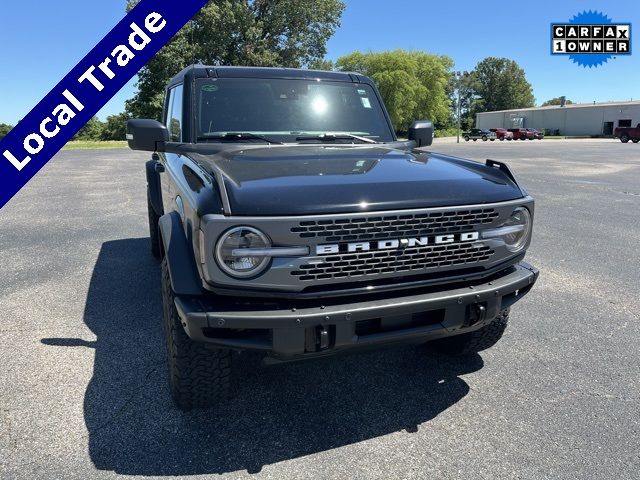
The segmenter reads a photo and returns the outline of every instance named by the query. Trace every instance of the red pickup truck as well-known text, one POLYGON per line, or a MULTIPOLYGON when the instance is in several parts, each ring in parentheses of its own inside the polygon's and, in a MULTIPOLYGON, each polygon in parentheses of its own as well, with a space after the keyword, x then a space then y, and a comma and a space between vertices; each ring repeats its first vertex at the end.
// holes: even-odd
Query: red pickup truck
POLYGON ((619 127, 614 130, 614 136, 620 139, 622 143, 627 143, 630 139, 634 143, 638 143, 640 140, 640 122, 635 128, 631 127, 619 127))
POLYGON ((516 140, 520 139, 521 140, 527 140, 525 139, 533 140, 535 137, 533 132, 531 132, 524 128, 514 128, 512 129, 508 129, 508 131, 513 133, 513 139, 516 140))
POLYGON ((506 140, 511 141, 513 138, 513 133, 503 128, 490 128, 492 129, 488 129, 496 134, 496 138, 503 142, 506 138, 506 140))

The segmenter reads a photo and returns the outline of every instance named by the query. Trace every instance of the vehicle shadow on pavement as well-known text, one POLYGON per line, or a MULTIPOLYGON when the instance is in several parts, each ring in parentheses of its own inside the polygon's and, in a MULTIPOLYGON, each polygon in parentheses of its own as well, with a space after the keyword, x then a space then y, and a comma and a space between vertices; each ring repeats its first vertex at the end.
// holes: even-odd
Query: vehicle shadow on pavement
POLYGON ((48 345, 95 348, 94 375, 87 388, 84 403, 84 413, 89 439, 89 455, 98 469, 133 475, 188 475, 239 471, 258 472, 264 466, 400 431, 410 434, 464 397, 470 388, 459 376, 481 369, 484 363, 479 355, 464 359, 453 359, 429 353, 419 347, 406 347, 324 360, 254 369, 254 357, 247 355, 241 365, 242 382, 229 404, 217 409, 183 413, 173 406, 168 392, 164 342, 161 325, 161 299, 158 264, 148 251, 148 238, 111 241, 103 244, 92 277, 85 310, 85 321, 96 337, 95 343, 71 339, 42 339, 48 345))

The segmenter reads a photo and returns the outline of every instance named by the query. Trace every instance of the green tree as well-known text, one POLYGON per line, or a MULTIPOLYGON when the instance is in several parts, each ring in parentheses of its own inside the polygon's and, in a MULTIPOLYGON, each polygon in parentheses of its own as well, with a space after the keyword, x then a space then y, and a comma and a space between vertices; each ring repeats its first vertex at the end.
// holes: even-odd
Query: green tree
POLYGON ((309 69, 322 70, 330 71, 335 69, 335 65, 333 61, 326 59, 319 59, 310 63, 308 66, 309 69))
POLYGON ((12 130, 13 126, 7 124, 1 123, 0 124, 0 139, 4 138, 8 133, 12 130))
POLYGON ((475 92, 480 98, 476 106, 477 111, 492 111, 525 108, 534 106, 535 99, 533 95, 531 84, 526 79, 524 70, 514 61, 504 58, 489 57, 479 62, 472 73, 475 92))
POLYGON ((419 51, 395 50, 377 53, 367 53, 355 52, 337 59, 336 66, 343 71, 355 71, 372 78, 380 91, 394 126, 398 132, 406 132, 412 121, 420 119, 429 119, 437 123, 447 123, 451 115, 449 91, 451 72, 453 62, 449 57, 434 55, 419 51))
MULTIPOLYGON (((168 80, 182 69, 192 63, 261 66, 307 67, 323 59, 326 53, 326 43, 340 25, 341 16, 345 6, 341 0, 212 0, 140 71, 137 84, 138 90, 133 99, 127 101, 127 112, 134 117, 160 118, 164 96, 164 88, 168 80)), ((128 0, 127 9, 132 8, 139 0, 128 0)))
POLYGON ((95 141, 100 141, 104 125, 97 117, 93 117, 89 122, 80 129, 78 133, 74 136, 72 140, 95 141))
MULTIPOLYGON (((548 106, 552 106, 561 105, 562 100, 560 99, 563 97, 555 97, 551 99, 544 102, 541 106, 543 107, 548 106)), ((572 104, 575 103, 568 99, 566 99, 565 104, 572 104)))
POLYGON ((125 112, 119 114, 108 116, 101 132, 101 140, 105 141, 114 140, 125 140, 126 136, 126 123, 129 118, 132 118, 125 112))
POLYGON ((467 71, 459 72, 457 77, 452 76, 451 85, 451 93, 452 105, 454 112, 451 123, 452 127, 454 125, 457 112, 458 93, 459 93, 461 122, 461 130, 467 130, 472 128, 475 122, 475 113, 478 109, 478 105, 480 100, 476 92, 478 87, 474 73, 467 71))

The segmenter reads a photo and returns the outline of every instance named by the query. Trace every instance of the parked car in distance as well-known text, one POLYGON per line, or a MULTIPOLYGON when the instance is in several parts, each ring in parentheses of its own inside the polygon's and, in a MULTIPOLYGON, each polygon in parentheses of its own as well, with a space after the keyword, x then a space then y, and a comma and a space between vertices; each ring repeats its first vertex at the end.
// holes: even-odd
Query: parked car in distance
POLYGON ((634 143, 638 143, 640 140, 640 123, 634 128, 632 127, 619 127, 614 130, 614 136, 620 139, 622 143, 627 143, 630 139, 634 143))
POLYGON ((490 140, 493 141, 497 138, 496 133, 486 129, 481 129, 475 128, 464 133, 464 137, 465 141, 469 141, 470 139, 474 141, 481 139, 484 141, 490 140))
POLYGON ((521 140, 531 139, 535 138, 533 132, 529 132, 527 129, 523 128, 515 128, 511 129, 508 129, 508 131, 513 133, 513 139, 516 140, 521 140))
POLYGON ((533 133, 533 138, 528 138, 531 140, 536 139, 540 140, 544 138, 544 132, 542 131, 538 131, 537 129, 531 128, 527 128, 526 130, 531 133, 533 133))
POLYGON ((503 128, 493 128, 489 130, 495 133, 498 140, 502 141, 506 140, 510 141, 514 138, 513 133, 503 128))

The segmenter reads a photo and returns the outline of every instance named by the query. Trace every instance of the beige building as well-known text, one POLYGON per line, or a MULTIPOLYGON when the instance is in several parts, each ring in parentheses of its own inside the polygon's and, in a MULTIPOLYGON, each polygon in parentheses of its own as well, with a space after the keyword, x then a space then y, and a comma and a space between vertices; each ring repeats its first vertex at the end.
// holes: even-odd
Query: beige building
POLYGON ((640 101, 628 101, 626 102, 616 102, 581 104, 572 104, 564 106, 532 107, 527 109, 486 112, 477 114, 476 123, 477 128, 516 128, 520 127, 551 130, 561 135, 578 136, 611 135, 616 127, 635 126, 640 122, 640 101))

